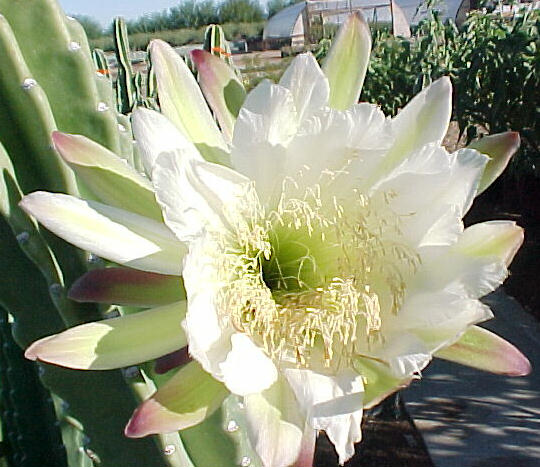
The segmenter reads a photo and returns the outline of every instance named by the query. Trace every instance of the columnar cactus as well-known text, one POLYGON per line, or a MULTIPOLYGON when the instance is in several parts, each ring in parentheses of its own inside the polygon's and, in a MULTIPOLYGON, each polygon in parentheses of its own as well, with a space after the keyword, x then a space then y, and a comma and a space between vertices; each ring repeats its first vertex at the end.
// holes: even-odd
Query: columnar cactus
POLYGON ((119 112, 126 114, 132 111, 136 101, 137 89, 131 61, 130 50, 126 25, 123 18, 117 17, 114 21, 114 42, 118 68, 118 74, 116 82, 117 105, 119 112))
POLYGON ((224 60, 229 65, 234 68, 230 46, 228 41, 227 41, 222 27, 218 25, 212 24, 207 27, 205 31, 205 35, 203 49, 224 60))

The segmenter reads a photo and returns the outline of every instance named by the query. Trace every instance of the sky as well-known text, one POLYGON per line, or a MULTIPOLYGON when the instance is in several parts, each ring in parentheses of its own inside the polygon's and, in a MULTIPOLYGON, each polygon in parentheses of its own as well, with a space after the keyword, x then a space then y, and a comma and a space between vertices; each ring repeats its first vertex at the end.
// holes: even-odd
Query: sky
POLYGON ((88 15, 93 17, 99 21, 103 26, 107 26, 115 16, 122 16, 127 19, 131 19, 136 18, 146 13, 158 12, 180 3, 180 0, 94 0, 90 1, 86 0, 59 0, 59 2, 66 13, 74 15, 88 15))

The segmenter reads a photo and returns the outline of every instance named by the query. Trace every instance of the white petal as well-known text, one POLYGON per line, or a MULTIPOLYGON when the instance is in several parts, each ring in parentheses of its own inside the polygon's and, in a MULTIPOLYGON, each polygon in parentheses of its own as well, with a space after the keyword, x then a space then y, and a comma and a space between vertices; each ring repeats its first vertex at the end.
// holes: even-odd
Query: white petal
POLYGON ((341 191, 347 191, 347 196, 350 196, 350 189, 358 187, 370 168, 378 163, 391 143, 390 126, 381 111, 376 106, 364 103, 355 105, 348 111, 339 111, 328 108, 322 109, 303 122, 297 133, 287 147, 287 158, 286 173, 295 180, 302 175, 302 185, 308 186, 317 183, 325 184, 332 183, 332 188, 337 195, 341 191))
POLYGON ((164 116, 157 112, 148 109, 138 108, 132 114, 132 126, 134 135, 140 150, 143 165, 147 174, 151 176, 154 164, 158 155, 164 152, 170 152, 175 151, 188 152, 193 159, 202 159, 202 158, 193 144, 183 133, 164 116))
POLYGON ((183 326, 189 342, 189 353, 202 365, 205 370, 221 381, 223 377, 219 365, 226 357, 231 348, 230 339, 232 332, 219 318, 215 302, 221 286, 217 281, 215 263, 213 255, 208 252, 209 247, 203 238, 191 243, 189 253, 185 259, 183 274, 184 284, 187 292, 188 308, 183 326))
POLYGON ((220 366, 223 373, 223 381, 227 387, 232 393, 243 396, 260 392, 270 387, 277 379, 277 370, 271 359, 257 346, 253 342, 246 334, 236 333, 231 336, 232 348, 224 362, 220 366))
POLYGON ((523 230, 511 222, 500 221, 480 224, 467 228, 452 247, 446 249, 438 255, 430 257, 424 257, 424 261, 409 285, 410 290, 449 290, 470 298, 479 298, 493 291, 506 279, 508 272, 506 265, 510 262, 523 240, 523 230))
POLYGON ((288 89, 264 80, 248 96, 238 116, 234 130, 231 157, 231 162, 234 169, 245 175, 255 182, 256 188, 262 201, 266 202, 274 193, 275 189, 281 185, 281 181, 286 174, 283 167, 285 154, 283 149, 297 130, 297 115, 292 94, 288 89))
POLYGON ((430 85, 414 97, 392 121, 392 125, 395 138, 394 142, 384 160, 372 175, 369 184, 374 183, 407 158, 410 153, 415 151, 430 143, 439 146, 447 131, 450 119, 452 107, 452 89, 449 77, 443 77, 430 85))
POLYGON ((293 96, 299 121, 301 121, 328 104, 329 88, 328 80, 320 68, 317 62, 311 53, 299 54, 292 62, 283 75, 279 83, 282 86, 290 90, 293 96))
POLYGON ((465 231, 459 243, 456 247, 462 254, 477 257, 496 257, 502 260, 508 267, 524 240, 524 233, 522 228, 510 221, 489 221, 470 226, 465 231))
POLYGON ((430 209, 425 209, 417 213, 413 216, 402 218, 401 230, 404 236, 417 250, 424 262, 427 258, 433 256, 432 250, 436 250, 435 255, 439 253, 441 249, 436 247, 448 246, 456 243, 463 231, 463 224, 461 216, 457 206, 451 206, 443 205, 436 208, 430 209))
POLYGON ((248 209, 252 207, 248 202, 246 194, 249 186, 249 180, 236 172, 223 166, 210 163, 196 159, 185 153, 174 152, 160 154, 156 160, 153 175, 153 181, 158 202, 162 206, 164 218, 166 223, 182 241, 191 241, 209 226, 216 230, 222 230, 228 227, 227 215, 235 216, 239 210, 248 209))
POLYGON ((393 125, 397 135, 396 145, 405 153, 429 143, 435 143, 440 144, 446 134, 450 120, 452 108, 452 86, 449 77, 443 77, 434 82, 419 93, 401 110, 393 120, 393 125))
POLYGON ((466 214, 471 206, 478 189, 479 183, 489 158, 475 150, 465 148, 451 154, 452 164, 452 172, 448 183, 443 193, 439 196, 439 200, 448 204, 459 206, 462 216, 466 214))
POLYGON ((286 143, 295 132, 298 120, 292 92, 282 86, 274 84, 268 80, 264 80, 248 95, 240 111, 239 119, 236 124, 233 142, 234 147, 241 146, 243 142, 257 142, 266 141, 273 145, 286 143), (240 118, 247 111, 256 118, 240 118))
POLYGON ((161 110, 165 116, 171 120, 198 148, 201 153, 209 160, 216 162, 226 160, 228 148, 209 109, 199 86, 193 74, 176 51, 166 43, 160 40, 153 40, 149 48, 156 77, 161 110))
POLYGON ((414 153, 371 189, 384 193, 392 193, 396 195, 391 202, 391 207, 397 213, 405 216, 420 212, 429 206, 429 209, 454 205, 458 207, 461 217, 468 210, 476 193, 479 181, 488 158, 474 150, 467 149, 461 150, 453 154, 448 154, 445 149, 435 144, 430 144, 423 147, 414 153))
POLYGON ((48 229, 57 235, 78 247, 114 262, 142 270, 167 274, 181 274, 182 259, 186 251, 185 246, 179 242, 165 225, 133 213, 92 201, 84 201, 68 195, 42 192, 35 192, 23 198, 20 205, 26 212, 35 217, 48 229))
POLYGON ((374 355, 389 363, 393 374, 399 378, 406 378, 420 372, 430 361, 433 353, 440 348, 454 343, 466 330, 470 326, 491 318, 492 314, 489 308, 477 300, 470 299, 451 292, 442 291, 434 293, 415 294, 407 298, 399 312, 395 315, 384 317, 382 333, 385 337, 385 344, 373 349, 374 355))
POLYGON ((354 443, 361 441, 361 427, 363 399, 363 386, 362 377, 352 370, 344 370, 334 376, 329 376, 309 370, 293 368, 285 368, 283 372, 294 392, 299 403, 307 415, 308 422, 312 428, 325 431, 338 452, 341 465, 354 454, 354 443))
POLYGON ((279 379, 274 385, 262 393, 248 395, 244 399, 248 435, 251 443, 261 460, 264 467, 288 467, 294 464, 300 453, 303 435, 304 420, 299 411, 295 397, 287 383, 279 379))

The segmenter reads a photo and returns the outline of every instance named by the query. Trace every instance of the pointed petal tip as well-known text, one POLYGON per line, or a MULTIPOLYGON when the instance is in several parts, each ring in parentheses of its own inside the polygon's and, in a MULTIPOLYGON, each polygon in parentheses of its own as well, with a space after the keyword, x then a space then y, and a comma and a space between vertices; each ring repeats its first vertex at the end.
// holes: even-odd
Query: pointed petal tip
POLYGON ((25 350, 24 355, 26 359, 33 361, 41 360, 42 361, 48 361, 49 356, 48 355, 46 343, 54 339, 57 335, 52 335, 40 339, 34 342, 25 350))
POLYGON ((210 53, 205 50, 201 49, 195 49, 190 52, 190 55, 192 59, 197 66, 205 59, 207 55, 211 55, 210 53))
POLYGON ((519 132, 513 131, 508 131, 510 132, 502 133, 502 135, 506 135, 506 137, 511 144, 517 149, 520 146, 521 140, 519 132))
POLYGON ((532 366, 529 360, 521 353, 521 358, 517 361, 513 371, 506 373, 510 376, 514 376, 519 377, 526 376, 530 374, 532 370, 532 366))
POLYGON ((476 150, 491 157, 486 167, 478 188, 478 194, 480 194, 488 188, 502 173, 506 168, 511 159, 520 147, 521 139, 518 132, 510 131, 507 132, 485 136, 472 142, 467 148, 476 150))
POLYGON ((51 138, 55 146, 56 146, 60 144, 61 145, 63 141, 67 140, 70 135, 57 130, 53 130, 51 134, 51 138))
POLYGON ((25 350, 24 355, 25 358, 32 361, 36 361, 38 358, 38 346, 35 345, 39 343, 39 341, 37 341, 33 343, 25 350))
POLYGON ((435 353, 436 357, 496 374, 514 377, 525 376, 529 374, 532 368, 531 364, 525 355, 515 346, 501 337, 494 333, 478 326, 471 326, 466 332, 457 342, 450 346, 442 349, 435 353))
POLYGON ((346 23, 348 23, 357 22, 361 27, 366 28, 369 32, 369 25, 363 13, 359 10, 357 10, 357 11, 350 15, 346 21, 346 23))
POLYGON ((149 49, 152 53, 155 49, 161 49, 161 50, 170 48, 170 45, 166 42, 160 39, 152 39, 149 44, 149 49))
POLYGON ((153 434, 161 433, 160 431, 155 429, 152 422, 152 415, 163 407, 153 399, 150 398, 139 405, 128 422, 124 430, 125 436, 129 438, 141 438, 153 434))
POLYGON ((445 96, 449 96, 451 99, 452 91, 452 84, 451 80, 449 76, 443 76, 432 83, 429 87, 431 90, 441 94, 441 97, 445 96))

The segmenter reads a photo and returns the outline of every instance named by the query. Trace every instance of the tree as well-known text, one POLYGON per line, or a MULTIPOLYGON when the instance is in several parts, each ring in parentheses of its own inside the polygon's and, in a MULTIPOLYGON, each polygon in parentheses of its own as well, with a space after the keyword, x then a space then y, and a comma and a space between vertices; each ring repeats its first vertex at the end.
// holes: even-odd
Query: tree
POLYGON ((267 3, 267 14, 269 18, 273 16, 280 11, 303 0, 269 0, 267 3))
POLYGON ((260 3, 256 0, 226 0, 221 5, 219 9, 219 17, 220 23, 258 22, 263 20, 265 15, 260 3))
POLYGON ((85 31, 86 34, 89 39, 94 39, 103 36, 104 32, 103 28, 99 22, 94 18, 90 16, 82 15, 73 16, 81 25, 85 31))

